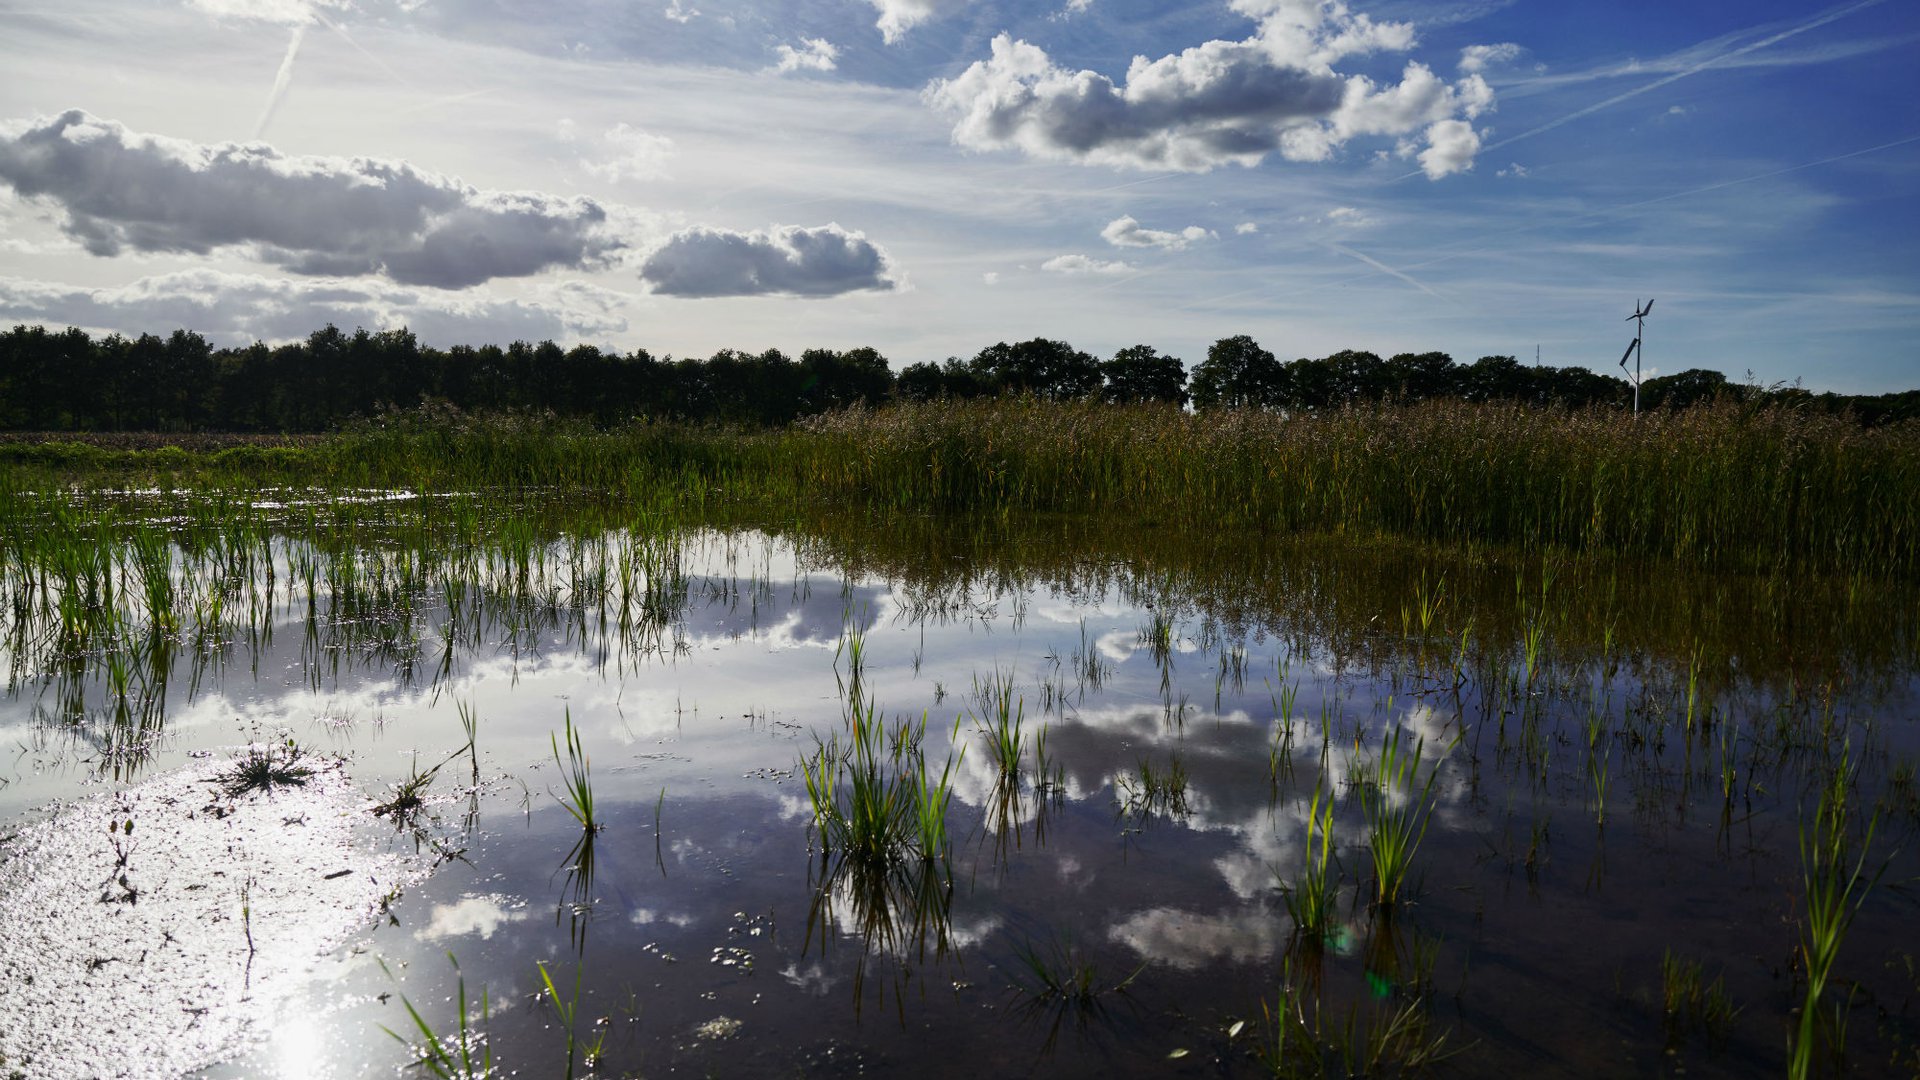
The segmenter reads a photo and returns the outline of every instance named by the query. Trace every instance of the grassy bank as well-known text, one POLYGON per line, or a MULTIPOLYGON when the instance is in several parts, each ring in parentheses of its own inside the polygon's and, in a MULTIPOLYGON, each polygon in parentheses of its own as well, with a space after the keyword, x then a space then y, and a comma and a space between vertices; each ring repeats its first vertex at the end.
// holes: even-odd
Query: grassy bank
POLYGON ((1910 577, 1920 566, 1920 424, 1863 429, 1846 421, 1785 410, 1714 407, 1629 418, 1611 410, 1572 414, 1496 404, 1441 403, 1296 416, 1235 410, 1190 414, 1169 407, 1088 405, 1003 400, 842 411, 782 431, 752 432, 647 424, 609 431, 530 417, 407 416, 300 444, 133 448, 61 442, 0 444, 4 488, 21 492, 54 484, 246 487, 281 485, 576 489, 617 499, 748 506, 771 513, 823 504, 891 512, 1089 512, 1184 529, 1248 528, 1653 557, 1696 567, 1749 570, 1815 569, 1910 577))

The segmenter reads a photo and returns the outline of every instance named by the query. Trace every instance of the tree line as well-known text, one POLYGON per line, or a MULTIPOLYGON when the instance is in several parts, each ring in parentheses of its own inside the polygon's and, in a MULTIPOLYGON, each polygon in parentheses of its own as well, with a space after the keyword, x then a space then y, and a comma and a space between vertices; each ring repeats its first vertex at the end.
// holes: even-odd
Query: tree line
MULTIPOLYGON (((346 332, 330 325, 299 342, 218 349, 193 331, 130 337, 21 325, 0 336, 0 430, 313 432, 329 430, 354 419, 439 401, 465 411, 539 410, 610 426, 638 418, 772 427, 848 405, 1021 394, 1056 400, 1092 399, 1295 411, 1443 399, 1520 401, 1550 408, 1627 407, 1633 399, 1629 382, 1583 368, 1526 366, 1510 356, 1486 356, 1465 365, 1440 352, 1381 356, 1356 350, 1283 362, 1246 335, 1222 338, 1194 368, 1145 344, 1123 348, 1104 361, 1063 341, 1040 338, 985 346, 971 358, 909 364, 897 373, 874 348, 804 350, 796 359, 774 349, 756 354, 726 349, 705 358, 656 357, 642 348, 623 355, 585 344, 566 350, 551 342, 431 349, 405 329, 346 332)), ((1870 425, 1920 415, 1920 392, 1858 397, 1734 384, 1719 372, 1697 369, 1645 381, 1642 408, 1683 407, 1707 400, 1764 398, 1852 414, 1870 425)))

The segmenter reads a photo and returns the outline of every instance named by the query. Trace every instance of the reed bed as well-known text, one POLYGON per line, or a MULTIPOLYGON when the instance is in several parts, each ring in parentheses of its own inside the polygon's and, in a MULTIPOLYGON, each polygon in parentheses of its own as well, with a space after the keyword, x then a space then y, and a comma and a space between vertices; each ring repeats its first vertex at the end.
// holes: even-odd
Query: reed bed
POLYGON ((855 497, 903 510, 1117 510, 1193 527, 1390 535, 1430 541, 1633 554, 1715 567, 1848 566, 1905 574, 1920 567, 1920 424, 1867 430, 1843 420, 1791 411, 1712 407, 1631 417, 1611 410, 1569 413, 1502 404, 1437 403, 1295 415, 1236 410, 1190 414, 1168 407, 1104 407, 1017 400, 847 411, 811 420, 787 439, 805 487, 829 497, 855 497))
POLYGON ((641 423, 612 430, 532 415, 403 414, 298 445, 123 449, 75 443, 0 444, 0 519, 20 490, 64 482, 257 486, 262 483, 397 486, 423 491, 492 488, 596 491, 628 504, 750 505, 777 510, 821 503, 914 513, 1067 511, 1124 514, 1169 525, 1402 537, 1419 541, 1649 556, 1694 566, 1764 571, 1783 568, 1850 569, 1886 576, 1920 571, 1920 423, 1864 428, 1847 420, 1782 408, 1722 405, 1630 416, 1611 410, 1568 412, 1498 403, 1440 402, 1298 414, 1002 399, 849 409, 771 432, 641 423))

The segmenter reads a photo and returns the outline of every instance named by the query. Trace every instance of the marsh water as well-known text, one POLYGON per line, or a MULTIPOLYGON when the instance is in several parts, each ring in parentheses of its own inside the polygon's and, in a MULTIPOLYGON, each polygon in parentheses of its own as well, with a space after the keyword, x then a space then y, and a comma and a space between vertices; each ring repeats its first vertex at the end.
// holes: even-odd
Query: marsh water
POLYGON ((1903 1076, 1920 1069, 1920 937, 1914 936, 1920 683, 1912 584, 1837 575, 1742 578, 1600 559, 1417 548, 1368 539, 1177 535, 1144 521, 867 519, 710 524, 479 498, 273 494, 209 509, 184 496, 131 495, 48 518, 65 538, 15 542, 1 571, 7 686, 0 704, 0 869, 14 890, 75 865, 73 895, 7 906, 8 932, 54 943, 7 955, 0 997, 0 1054, 18 1075, 407 1076, 429 1032, 457 1045, 464 1015, 504 1075, 1294 1075, 1308 1059, 1335 1073, 1745 1076, 1783 1072, 1803 1001, 1804 839, 1824 796, 1841 801, 1849 853, 1871 878, 1824 995, 1817 1069, 1903 1076), (951 770, 942 850, 859 866, 826 849, 804 773, 862 702, 883 720, 894 755, 951 770), (101 925, 183 902, 216 876, 248 888, 185 918, 211 941, 164 978, 141 974, 187 932, 157 924, 98 941, 101 925), (1396 903, 1376 904, 1368 797, 1413 811, 1421 831, 1396 903), (1313 806, 1330 807, 1334 915, 1323 938, 1303 937, 1291 912, 1313 856, 1313 806), (223 798, 216 780, 250 745, 325 766, 305 783, 223 798), (587 833, 567 805, 566 727, 586 754, 598 832, 587 833), (246 845, 169 825, 161 807, 190 808, 195 828, 251 813, 246 845), (1387 783, 1382 757, 1418 751, 1410 785, 1387 783), (1003 714, 1020 723, 1019 757, 994 749, 1003 714), (280 869, 325 824, 325 854, 280 869), (380 807, 420 776, 418 809, 380 807), (1298 1029, 1316 1035, 1306 1058, 1275 1043, 1298 1029), (92 832, 60 850, 62 820, 92 832))

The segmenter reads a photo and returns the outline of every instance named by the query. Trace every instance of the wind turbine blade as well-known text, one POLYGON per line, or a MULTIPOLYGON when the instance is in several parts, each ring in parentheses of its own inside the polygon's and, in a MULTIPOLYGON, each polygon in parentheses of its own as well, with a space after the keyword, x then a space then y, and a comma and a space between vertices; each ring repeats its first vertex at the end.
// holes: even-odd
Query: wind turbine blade
POLYGON ((1646 313, 1650 313, 1652 307, 1655 302, 1653 299, 1649 299, 1643 312, 1642 313, 1643 317, 1646 313))
POLYGON ((1619 363, 1623 370, 1625 369, 1627 360, 1632 357, 1635 351, 1639 346, 1640 342, 1638 338, 1632 341, 1623 355, 1619 363))

